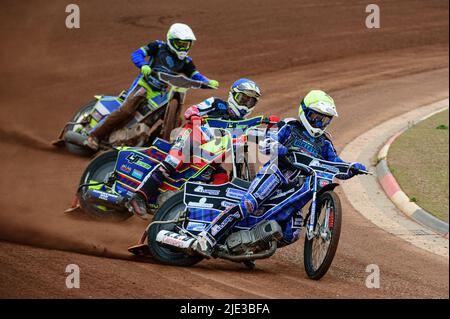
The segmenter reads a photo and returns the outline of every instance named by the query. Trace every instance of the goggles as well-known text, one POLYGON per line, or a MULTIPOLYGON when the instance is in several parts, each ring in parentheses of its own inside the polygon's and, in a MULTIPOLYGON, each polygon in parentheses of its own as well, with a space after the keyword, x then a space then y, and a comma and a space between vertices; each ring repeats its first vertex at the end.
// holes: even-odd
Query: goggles
POLYGON ((249 108, 253 108, 256 104, 258 100, 256 97, 251 97, 241 92, 237 92, 234 97, 236 101, 239 105, 244 105, 249 108))
POLYGON ((328 126, 332 120, 333 117, 320 113, 310 109, 307 109, 305 113, 306 118, 310 124, 313 128, 318 128, 322 129, 328 126))
POLYGON ((175 48, 176 49, 180 51, 188 51, 190 48, 192 44, 192 41, 188 40, 173 39, 172 42, 172 44, 175 48))

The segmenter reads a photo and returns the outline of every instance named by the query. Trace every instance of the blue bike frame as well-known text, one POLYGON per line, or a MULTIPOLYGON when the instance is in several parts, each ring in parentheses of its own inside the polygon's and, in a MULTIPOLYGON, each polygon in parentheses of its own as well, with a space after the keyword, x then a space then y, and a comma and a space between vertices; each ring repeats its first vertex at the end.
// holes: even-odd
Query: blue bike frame
MULTIPOLYGON (((310 213, 306 229, 308 239, 320 234, 315 229, 316 217, 315 219, 317 194, 335 188, 338 184, 332 182, 337 174, 348 174, 352 165, 348 163, 331 162, 316 158, 297 152, 292 152, 293 165, 304 172, 302 184, 286 185, 280 194, 275 194, 270 198, 254 213, 235 225, 235 229, 251 229, 262 220, 276 220, 280 225, 287 222, 299 211, 311 200, 310 213)), ((246 194, 249 184, 235 178, 232 182, 222 185, 207 185, 195 183, 187 183, 185 188, 184 201, 188 211, 187 216, 189 221, 186 226, 186 230, 192 232, 201 232, 225 209, 238 204, 242 197, 246 194)), ((330 210, 327 209, 325 218, 328 227, 330 210)))

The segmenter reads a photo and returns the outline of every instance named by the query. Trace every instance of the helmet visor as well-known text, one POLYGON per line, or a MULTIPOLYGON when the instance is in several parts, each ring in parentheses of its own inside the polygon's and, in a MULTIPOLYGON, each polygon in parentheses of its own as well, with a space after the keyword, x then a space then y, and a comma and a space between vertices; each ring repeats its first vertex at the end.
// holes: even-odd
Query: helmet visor
POLYGON ((192 44, 192 42, 191 40, 187 40, 173 39, 171 42, 175 49, 179 51, 188 51, 190 48, 192 44))
POLYGON ((253 108, 256 104, 258 100, 256 97, 252 97, 245 94, 246 93, 239 92, 235 94, 235 98, 236 102, 240 105, 245 106, 249 108, 253 108))
POLYGON ((313 110, 310 109, 306 111, 306 117, 311 126, 314 128, 324 129, 325 128, 329 125, 333 117, 320 113, 317 112, 313 110))

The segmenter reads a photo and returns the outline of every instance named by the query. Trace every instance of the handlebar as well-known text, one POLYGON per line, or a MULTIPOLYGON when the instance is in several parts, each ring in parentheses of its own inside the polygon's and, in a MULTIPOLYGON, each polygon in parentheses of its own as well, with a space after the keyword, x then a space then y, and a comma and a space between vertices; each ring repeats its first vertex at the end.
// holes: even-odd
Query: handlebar
POLYGON ((356 168, 351 164, 343 162, 333 162, 322 159, 316 158, 303 153, 298 150, 293 149, 289 149, 287 153, 283 157, 290 165, 307 173, 311 173, 315 171, 327 172, 334 175, 351 173, 353 175, 375 175, 371 172, 366 170, 361 170, 356 168))
POLYGON ((295 165, 293 166, 300 170, 303 174, 303 175, 307 176, 312 175, 314 174, 314 170, 311 168, 305 165, 299 164, 301 165, 296 164, 292 164, 295 165))
POLYGON ((307 176, 312 175, 314 174, 314 170, 310 167, 304 164, 296 163, 289 160, 288 156, 293 154, 289 152, 284 156, 283 155, 282 160, 284 159, 288 165, 289 165, 293 168, 297 169, 301 171, 303 175, 307 176))
POLYGON ((156 71, 152 69, 150 76, 152 76, 158 80, 168 85, 180 88, 191 89, 191 88, 196 89, 200 88, 201 89, 217 89, 204 82, 192 79, 185 76, 184 75, 171 72, 161 71, 156 71))
POLYGON ((350 172, 354 174, 355 175, 372 175, 373 177, 374 173, 366 170, 360 170, 353 167, 350 167, 350 172))
POLYGON ((204 118, 200 118, 196 117, 195 119, 201 120, 201 124, 208 124, 212 128, 228 130, 234 130, 232 129, 240 130, 245 133, 248 129, 253 128, 265 123, 265 118, 262 116, 258 116, 253 118, 238 120, 226 120, 214 118, 210 118, 206 117, 204 118))

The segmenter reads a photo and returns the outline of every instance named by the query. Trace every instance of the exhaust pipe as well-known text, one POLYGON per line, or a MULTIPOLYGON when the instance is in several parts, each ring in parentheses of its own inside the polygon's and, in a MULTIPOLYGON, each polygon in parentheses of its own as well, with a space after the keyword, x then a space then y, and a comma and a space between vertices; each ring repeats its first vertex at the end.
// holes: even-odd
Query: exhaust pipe
POLYGON ((126 200, 126 198, 122 197, 123 196, 107 193, 99 190, 93 189, 88 189, 82 196, 84 197, 85 201, 91 204, 101 205, 105 206, 109 208, 116 208, 125 204, 126 200))
POLYGON ((186 252, 190 249, 190 247, 195 240, 195 239, 191 237, 166 230, 162 230, 157 233, 156 240, 161 246, 186 252))
POLYGON ((73 131, 67 131, 65 135, 64 136, 64 140, 65 142, 81 146, 84 146, 84 142, 87 138, 87 136, 73 131))

